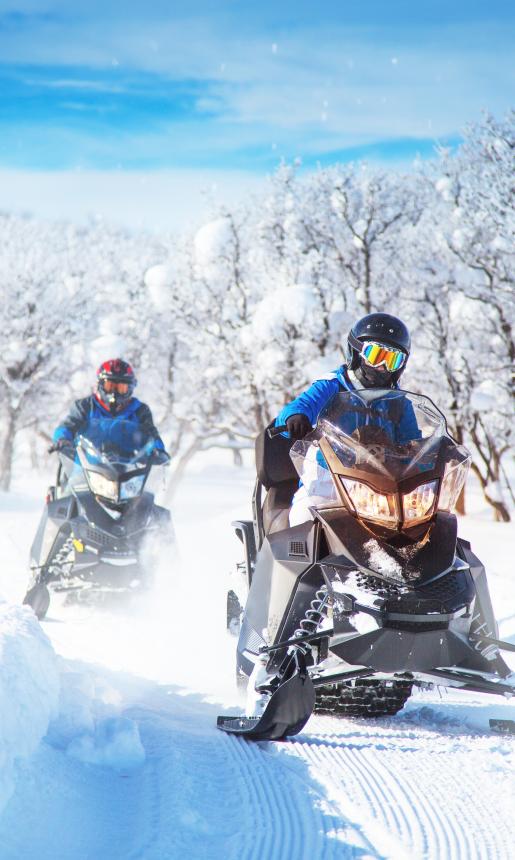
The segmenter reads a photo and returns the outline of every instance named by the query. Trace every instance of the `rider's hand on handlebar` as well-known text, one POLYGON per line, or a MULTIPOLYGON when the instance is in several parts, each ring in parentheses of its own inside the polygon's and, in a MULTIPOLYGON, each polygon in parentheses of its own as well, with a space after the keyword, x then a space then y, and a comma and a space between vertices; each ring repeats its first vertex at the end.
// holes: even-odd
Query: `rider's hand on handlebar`
POLYGON ((60 439, 50 445, 48 449, 48 453, 52 453, 57 452, 70 455, 68 456, 74 455, 74 448, 73 444, 70 440, 66 439, 60 439))
POLYGON ((313 430, 311 423, 306 415, 301 413, 290 416, 285 422, 291 439, 294 440, 298 440, 303 438, 313 430))
POLYGON ((163 465, 168 463, 171 458, 169 454, 163 449, 156 449, 152 452, 151 461, 152 465, 163 465))

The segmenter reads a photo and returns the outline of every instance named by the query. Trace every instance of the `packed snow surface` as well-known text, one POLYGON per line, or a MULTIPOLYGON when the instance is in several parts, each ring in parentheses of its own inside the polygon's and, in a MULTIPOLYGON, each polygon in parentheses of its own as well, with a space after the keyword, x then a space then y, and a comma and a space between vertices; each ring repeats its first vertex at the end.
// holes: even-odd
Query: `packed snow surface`
MULTIPOLYGON (((299 737, 285 743, 263 742, 252 744, 216 730, 217 713, 237 713, 242 706, 233 685, 235 641, 225 633, 225 598, 228 570, 239 558, 239 545, 231 533, 230 520, 249 515, 252 472, 211 462, 208 453, 197 459, 175 499, 175 517, 182 567, 163 559, 157 596, 118 609, 65 606, 55 599, 41 628, 26 608, 0 605, 0 856, 1 860, 160 860, 187 857, 262 860, 406 858, 413 860, 512 860, 515 841, 515 737, 494 735, 488 728, 489 717, 515 718, 515 705, 499 697, 437 690, 417 692, 397 716, 376 721, 312 717, 299 737)), ((513 532, 509 526, 490 522, 491 513, 477 505, 477 510, 460 522, 460 530, 489 568, 491 589, 502 637, 515 643, 515 591, 509 559, 513 532)), ((39 517, 45 481, 36 489, 0 496, 0 542, 3 562, 0 591, 11 604, 21 599, 25 584, 27 550, 39 517)))

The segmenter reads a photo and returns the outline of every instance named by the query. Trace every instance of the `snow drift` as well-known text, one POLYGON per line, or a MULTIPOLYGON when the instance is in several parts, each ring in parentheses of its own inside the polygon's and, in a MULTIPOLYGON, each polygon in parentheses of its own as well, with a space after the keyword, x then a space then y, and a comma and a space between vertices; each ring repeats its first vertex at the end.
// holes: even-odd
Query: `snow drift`
POLYGON ((59 675, 57 659, 49 640, 38 623, 32 611, 27 607, 0 604, 0 664, 2 668, 0 674, 0 811, 5 806, 13 790, 17 763, 32 754, 46 733, 51 719, 56 714, 59 696, 59 675))

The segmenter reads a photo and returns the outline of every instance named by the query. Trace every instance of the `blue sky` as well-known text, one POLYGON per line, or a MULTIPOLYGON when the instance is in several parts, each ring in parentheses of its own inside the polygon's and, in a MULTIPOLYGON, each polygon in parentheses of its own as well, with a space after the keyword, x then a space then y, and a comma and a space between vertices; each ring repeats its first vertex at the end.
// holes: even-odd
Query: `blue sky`
POLYGON ((210 0, 150 0, 146 3, 133 0, 0 0, 0 171, 235 171, 258 177, 270 172, 282 160, 300 159, 305 168, 362 158, 386 164, 408 164, 418 155, 430 157, 436 142, 456 144, 464 124, 479 118, 484 108, 499 116, 515 103, 515 4, 497 0, 420 0, 408 3, 401 0, 294 0, 210 0))

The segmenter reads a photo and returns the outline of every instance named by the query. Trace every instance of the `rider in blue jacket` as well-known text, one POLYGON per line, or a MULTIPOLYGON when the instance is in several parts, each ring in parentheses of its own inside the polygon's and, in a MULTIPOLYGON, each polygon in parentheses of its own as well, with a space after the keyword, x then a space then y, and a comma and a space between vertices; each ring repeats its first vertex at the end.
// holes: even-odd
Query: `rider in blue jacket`
MULTIPOLYGON (((276 426, 286 425, 291 439, 300 439, 312 430, 320 412, 334 394, 346 391, 352 391, 366 388, 391 389, 397 388, 400 377, 405 368, 410 352, 410 337, 407 327, 400 319, 385 313, 373 313, 362 318, 354 324, 348 336, 346 363, 324 378, 316 380, 308 389, 284 407, 276 418, 276 426)), ((414 438, 411 434, 417 428, 413 412, 405 415, 397 428, 396 441, 401 442, 408 438, 414 438)))
MULTIPOLYGON (((276 426, 287 425, 289 437, 295 440, 304 438, 313 428, 321 411, 336 393, 365 389, 396 389, 410 354, 410 337, 407 327, 400 319, 385 313, 372 313, 358 320, 352 327, 348 337, 346 362, 326 377, 317 380, 305 391, 283 408, 276 419, 276 426)), ((381 426, 394 441, 401 443, 418 438, 419 433, 415 415, 409 401, 404 401, 403 411, 395 422, 386 414, 381 426)), ((294 497, 290 520, 291 525, 304 521, 309 515, 307 506, 315 503, 313 497, 307 499, 305 489, 301 486, 294 497)), ((329 476, 320 482, 320 496, 326 499, 333 496, 334 490, 329 476)), ((359 418, 350 411, 348 433, 359 426, 359 418)), ((326 466, 322 459, 321 465, 326 466)))
POLYGON ((128 363, 121 359, 113 359, 104 362, 97 371, 97 389, 92 395, 75 401, 68 415, 55 430, 53 436, 53 446, 57 449, 73 446, 78 435, 86 434, 91 421, 102 419, 127 419, 137 424, 142 432, 142 437, 154 439, 154 450, 165 452, 164 445, 154 424, 150 408, 132 395, 137 382, 133 369, 128 363))

